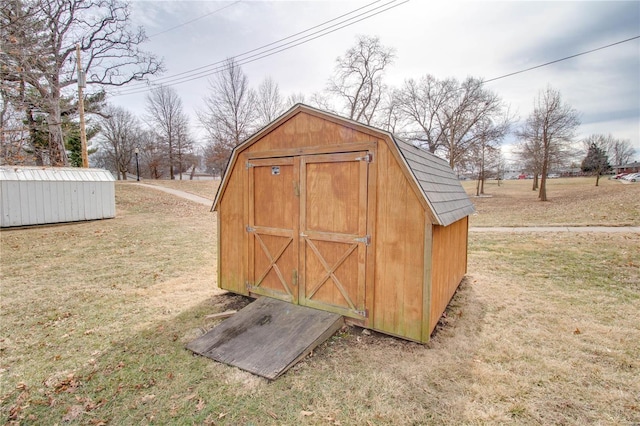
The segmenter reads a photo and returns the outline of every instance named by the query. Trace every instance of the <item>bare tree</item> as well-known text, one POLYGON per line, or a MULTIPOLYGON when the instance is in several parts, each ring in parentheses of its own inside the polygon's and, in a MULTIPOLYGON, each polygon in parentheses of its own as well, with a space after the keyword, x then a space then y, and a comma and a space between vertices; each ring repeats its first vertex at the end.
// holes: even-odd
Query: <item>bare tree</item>
POLYGON ((380 111, 376 126, 389 132, 408 139, 412 139, 411 137, 407 138, 405 134, 399 134, 400 130, 403 126, 405 119, 400 103, 401 92, 396 89, 392 89, 386 91, 381 102, 380 111))
POLYGON ((485 138, 486 132, 484 123, 491 122, 495 129, 491 131, 496 133, 498 129, 508 129, 510 118, 506 107, 499 96, 495 93, 484 88, 480 79, 469 78, 458 85, 454 79, 447 84, 448 90, 446 98, 437 114, 442 134, 443 143, 442 147, 452 169, 458 165, 463 166, 465 162, 469 160, 473 145, 485 138))
POLYGON ((104 114, 100 121, 101 134, 97 136, 99 149, 100 154, 97 159, 100 165, 116 172, 119 179, 126 180, 135 154, 135 149, 141 133, 140 125, 136 117, 131 113, 123 108, 114 106, 110 106, 105 109, 104 114))
POLYGON ((347 50, 343 56, 336 59, 335 74, 330 80, 327 89, 329 93, 335 96, 343 103, 347 117, 367 124, 371 124, 381 101, 384 90, 384 85, 382 79, 386 67, 394 61, 394 49, 387 48, 382 45, 378 37, 360 36, 354 46, 347 50))
POLYGON ((457 83, 453 80, 437 80, 433 75, 426 75, 417 81, 413 79, 406 80, 399 92, 397 99, 399 108, 407 123, 405 137, 426 148, 429 152, 434 153, 445 144, 445 127, 441 125, 447 121, 438 115, 443 113, 449 98, 457 88, 457 83))
MULTIPOLYGON (((522 132, 521 128, 516 134, 521 138, 514 153, 521 160, 525 171, 531 173, 533 177, 532 186, 532 191, 535 191, 539 189, 539 176, 542 170, 543 152, 542 139, 538 133, 539 129, 530 129, 530 132, 526 136, 522 132)), ((552 157, 553 164, 559 164, 559 158, 552 157)))
POLYGON ((249 87, 248 79, 240 67, 233 59, 228 58, 224 69, 215 79, 210 81, 210 94, 204 98, 205 108, 197 113, 200 122, 208 134, 210 147, 207 151, 216 155, 209 155, 209 168, 219 173, 225 168, 233 148, 248 137, 255 128, 256 113, 255 108, 255 94, 249 87))
POLYGON ((534 110, 517 133, 522 140, 533 142, 538 148, 535 153, 539 158, 541 165, 540 170, 541 178, 539 192, 539 199, 547 202, 546 180, 550 165, 565 154, 575 135, 576 130, 580 123, 577 111, 567 104, 562 102, 560 92, 548 86, 545 90, 540 91, 534 102, 534 110))
POLYGON ((623 165, 631 161, 632 158, 635 153, 633 146, 631 144, 630 140, 616 139, 610 134, 606 136, 607 142, 607 146, 606 150, 609 157, 614 165, 618 166, 623 165))
POLYGON ((286 100, 284 104, 285 104, 285 108, 289 108, 299 103, 305 103, 305 95, 301 92, 297 92, 299 93, 294 93, 289 95, 286 100))
POLYGON ((25 163, 26 157, 26 151, 29 140, 29 129, 24 125, 22 114, 15 107, 11 101, 10 87, 6 87, 3 84, 0 88, 0 165, 9 164, 13 165, 25 163))
MULTIPOLYGON (((484 184, 488 176, 488 172, 493 169, 498 169, 502 160, 500 147, 502 140, 508 132, 510 127, 510 122, 506 120, 496 123, 488 117, 478 122, 475 132, 476 134, 476 142, 471 147, 472 156, 470 160, 477 172, 477 176, 476 197, 484 193, 484 184)), ((501 179, 498 173, 498 179, 501 179)))
POLYGON ((188 168, 194 164, 193 155, 193 140, 190 134, 188 126, 188 120, 185 115, 185 119, 179 123, 176 132, 176 144, 175 149, 176 163, 179 175, 179 179, 183 180, 183 174, 188 168))
POLYGON ((146 98, 146 108, 148 121, 151 126, 153 131, 158 135, 158 139, 164 142, 167 147, 169 170, 169 175, 171 180, 175 179, 174 171, 176 164, 176 154, 181 155, 183 147, 180 144, 187 144, 188 123, 188 119, 183 110, 182 102, 175 89, 164 86, 160 86, 148 94, 146 98))
POLYGON ((62 91, 77 83, 75 57, 77 43, 83 55, 83 67, 87 76, 87 86, 120 86, 161 71, 161 62, 154 56, 143 51, 138 47, 147 39, 142 29, 133 31, 129 28, 130 16, 128 4, 115 0, 14 0, 2 7, 0 29, 2 40, 8 40, 8 48, 3 48, 0 54, 3 63, 1 77, 3 81, 20 82, 33 89, 35 94, 30 101, 36 108, 44 113, 49 135, 49 156, 52 165, 68 165, 68 159, 65 151, 61 117, 63 113, 61 106, 62 91))
POLYGON ((268 124, 281 115, 285 108, 284 103, 279 91, 279 86, 271 77, 267 77, 262 82, 258 88, 256 99, 256 105, 257 123, 258 127, 262 127, 268 124))
POLYGON ((336 113, 334 106, 333 106, 329 96, 323 92, 314 92, 311 96, 309 101, 310 105, 323 110, 336 113))
POLYGON ((141 175, 153 179, 158 179, 162 178, 169 167, 166 150, 166 146, 159 141, 156 133, 150 130, 142 130, 138 139, 140 170, 141 175))

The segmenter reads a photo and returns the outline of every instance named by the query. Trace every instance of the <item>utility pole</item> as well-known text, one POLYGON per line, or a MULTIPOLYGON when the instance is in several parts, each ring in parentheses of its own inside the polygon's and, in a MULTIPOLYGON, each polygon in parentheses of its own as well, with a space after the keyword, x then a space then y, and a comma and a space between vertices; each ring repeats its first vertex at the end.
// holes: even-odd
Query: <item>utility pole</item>
POLYGON ((84 71, 82 70, 80 44, 76 44, 78 79, 78 104, 80 123, 81 152, 82 160, 82 168, 88 168, 89 166, 87 148, 87 142, 85 126, 84 107, 83 88, 86 87, 86 76, 84 71))

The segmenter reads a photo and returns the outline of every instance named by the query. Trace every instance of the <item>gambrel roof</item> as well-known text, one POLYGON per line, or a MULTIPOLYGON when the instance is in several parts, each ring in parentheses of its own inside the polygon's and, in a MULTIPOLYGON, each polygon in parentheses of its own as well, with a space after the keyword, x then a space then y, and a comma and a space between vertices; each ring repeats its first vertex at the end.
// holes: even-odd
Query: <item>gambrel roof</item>
POLYGON ((439 224, 446 226, 476 211, 468 196, 454 173, 447 162, 433 154, 401 140, 395 138, 395 142, 405 160, 410 171, 419 184, 424 196, 428 201, 439 224))
POLYGON ((475 211, 474 207, 455 174, 446 161, 429 152, 399 139, 387 131, 370 126, 318 109, 302 104, 296 104, 285 113, 234 148, 214 201, 213 210, 217 209, 218 203, 226 187, 227 181, 240 152, 257 142, 260 138, 297 114, 303 112, 315 115, 357 130, 374 135, 387 141, 390 148, 395 150, 406 174, 415 184, 429 208, 436 224, 446 226, 451 224, 471 214, 475 211))

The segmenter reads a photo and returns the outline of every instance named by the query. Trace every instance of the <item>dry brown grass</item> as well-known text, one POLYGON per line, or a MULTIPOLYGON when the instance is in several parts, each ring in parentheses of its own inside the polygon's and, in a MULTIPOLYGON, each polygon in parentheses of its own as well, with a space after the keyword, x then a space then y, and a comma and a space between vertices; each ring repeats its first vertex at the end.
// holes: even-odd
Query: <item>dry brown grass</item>
POLYGON ((157 191, 125 184, 117 184, 118 218, 113 220, 1 232, 0 422, 35 424, 321 424, 632 424, 640 421, 640 359, 640 287, 640 234, 470 234, 469 273, 428 346, 350 328, 338 333, 276 382, 271 383, 239 370, 190 354, 183 345, 217 324, 205 315, 243 306, 248 300, 215 290, 215 216, 206 208, 157 191))
MULTIPOLYGON (((213 201, 219 184, 221 180, 196 180, 192 181, 186 180, 144 180, 143 183, 148 184, 162 186, 173 189, 177 189, 207 198, 213 201)), ((184 179, 188 179, 186 175, 184 179)))
POLYGON ((573 178, 551 179, 547 181, 549 202, 538 202, 538 192, 531 190, 533 180, 507 180, 498 185, 497 181, 486 181, 485 186, 486 197, 475 197, 477 183, 470 181, 462 182, 478 212, 470 218, 470 226, 594 226, 640 226, 640 184, 626 184, 618 181, 601 178, 599 187, 595 187, 595 177, 584 178, 573 178))

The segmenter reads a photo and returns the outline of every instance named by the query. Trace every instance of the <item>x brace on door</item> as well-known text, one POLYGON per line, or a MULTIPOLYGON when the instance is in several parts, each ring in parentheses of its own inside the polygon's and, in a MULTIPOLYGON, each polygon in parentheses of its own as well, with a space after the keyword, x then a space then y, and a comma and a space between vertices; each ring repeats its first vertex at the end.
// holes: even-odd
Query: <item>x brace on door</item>
POLYGON ((349 306, 353 311, 358 310, 349 296, 343 285, 334 273, 338 268, 351 254, 357 247, 357 244, 352 244, 334 265, 333 267, 330 267, 315 245, 314 245, 310 239, 304 237, 306 242, 315 254, 320 262, 322 264, 326 271, 325 275, 316 283, 312 287, 310 292, 305 296, 309 299, 312 299, 314 294, 320 289, 329 278, 331 278, 349 306))
POLYGON ((292 242, 294 238, 288 238, 286 242, 274 257, 271 255, 270 251, 258 233, 252 228, 247 227, 247 230, 254 233, 255 238, 259 243, 268 260, 270 263, 264 272, 260 276, 252 287, 259 287, 272 268, 274 270, 283 287, 289 296, 293 297, 292 292, 282 274, 277 264, 277 262, 292 242))

